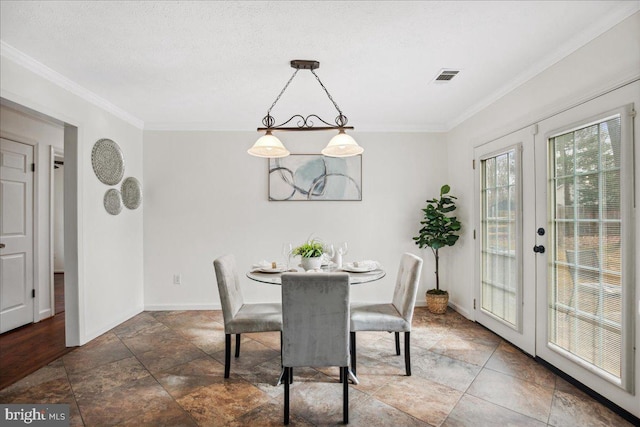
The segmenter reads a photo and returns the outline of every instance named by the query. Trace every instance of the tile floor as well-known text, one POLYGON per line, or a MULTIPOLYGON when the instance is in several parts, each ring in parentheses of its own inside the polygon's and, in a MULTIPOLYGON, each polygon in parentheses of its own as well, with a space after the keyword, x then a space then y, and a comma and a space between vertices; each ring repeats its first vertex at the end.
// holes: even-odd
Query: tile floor
MULTIPOLYGON (((66 403, 71 405, 72 425, 200 426, 282 426, 283 388, 273 386, 280 372, 279 333, 243 334, 240 359, 232 358, 231 379, 223 379, 224 337, 221 311, 190 311, 186 312, 144 312, 0 392, 0 403, 66 403)), ((404 376, 404 357, 395 355, 393 333, 358 333, 358 374, 361 384, 350 387, 350 426, 627 426, 631 424, 555 375, 489 331, 450 310, 444 315, 432 315, 423 308, 416 308, 412 335, 412 377, 404 376)), ((309 369, 297 369, 291 392, 291 425, 307 426, 340 424, 342 419, 342 388, 338 381, 338 368, 309 369)))

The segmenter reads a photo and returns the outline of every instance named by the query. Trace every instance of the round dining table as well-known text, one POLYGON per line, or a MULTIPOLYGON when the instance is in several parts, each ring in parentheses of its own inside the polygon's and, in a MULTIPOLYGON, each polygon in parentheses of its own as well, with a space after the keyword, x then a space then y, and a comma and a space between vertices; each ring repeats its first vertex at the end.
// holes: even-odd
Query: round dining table
MULTIPOLYGON (((378 268, 367 272, 352 272, 343 270, 338 268, 339 269, 332 269, 330 272, 345 272, 349 274, 350 285, 366 283, 379 280, 386 276, 386 272, 383 270, 378 268)), ((277 272, 262 272, 258 270, 251 270, 245 275, 250 279, 260 282, 276 285, 281 285, 281 273, 277 272)), ((290 272, 303 272, 304 270, 291 269, 290 272)), ((323 272, 328 272, 330 271, 323 268, 323 272)))
MULTIPOLYGON (((339 268, 329 270, 325 267, 321 271, 330 273, 339 272, 345 272, 349 274, 350 285, 366 283, 379 280, 386 276, 386 272, 382 268, 377 268, 371 271, 365 272, 358 272, 346 271, 339 268)), ((255 269, 246 273, 246 275, 249 279, 260 282, 275 285, 281 285, 281 272, 264 272, 259 269, 255 269)), ((358 379, 349 368, 349 379, 355 384, 359 383, 358 379)), ((283 379, 284 369, 278 379, 276 385, 277 386, 281 385, 283 379)), ((289 269, 289 272, 304 272, 303 269, 289 269)))

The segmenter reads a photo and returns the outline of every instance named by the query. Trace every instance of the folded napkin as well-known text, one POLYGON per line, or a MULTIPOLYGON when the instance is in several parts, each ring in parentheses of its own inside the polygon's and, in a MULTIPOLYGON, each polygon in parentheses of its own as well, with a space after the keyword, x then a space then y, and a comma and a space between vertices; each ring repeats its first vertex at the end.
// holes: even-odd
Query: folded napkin
POLYGON ((358 268, 366 268, 373 269, 380 268, 380 266, 378 262, 373 260, 362 260, 360 261, 354 261, 350 263, 353 267, 358 268))
MULTIPOLYGON (((269 262, 265 260, 262 260, 252 265, 252 270, 267 269, 271 269, 272 267, 272 262, 269 262)), ((276 263, 276 268, 286 268, 285 264, 281 263, 276 263)))

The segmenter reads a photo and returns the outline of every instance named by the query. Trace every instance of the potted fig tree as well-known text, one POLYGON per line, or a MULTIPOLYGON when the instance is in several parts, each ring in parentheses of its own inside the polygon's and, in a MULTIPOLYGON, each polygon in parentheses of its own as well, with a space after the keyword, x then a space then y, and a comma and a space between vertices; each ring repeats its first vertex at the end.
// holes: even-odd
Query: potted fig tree
POLYGON ((456 209, 455 201, 457 198, 449 194, 450 190, 450 186, 445 184, 440 188, 440 197, 428 200, 426 208, 422 209, 424 213, 424 218, 420 223, 422 226, 419 231, 419 235, 412 238, 421 249, 426 246, 430 248, 435 258, 435 267, 436 285, 435 289, 429 289, 426 293, 427 308, 431 313, 442 314, 446 312, 449 296, 447 290, 440 290, 439 269, 439 250, 444 247, 454 245, 459 237, 458 233, 461 228, 461 224, 457 217, 449 215, 456 209))

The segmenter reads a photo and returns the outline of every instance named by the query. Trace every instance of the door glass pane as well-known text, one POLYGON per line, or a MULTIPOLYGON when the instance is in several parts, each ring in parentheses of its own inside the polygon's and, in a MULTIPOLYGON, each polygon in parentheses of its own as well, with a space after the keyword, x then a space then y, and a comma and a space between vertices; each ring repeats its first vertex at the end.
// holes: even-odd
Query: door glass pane
POLYGON ((549 140, 552 159, 550 189, 553 237, 552 244, 552 267, 550 277, 549 308, 550 342, 592 365, 620 379, 622 358, 621 243, 620 167, 620 116, 557 136, 549 140))
POLYGON ((518 328, 519 272, 519 255, 516 250, 518 241, 519 219, 520 218, 517 186, 520 179, 516 159, 516 150, 512 149, 481 161, 482 236, 482 271, 481 310, 505 322, 513 328, 518 328))

